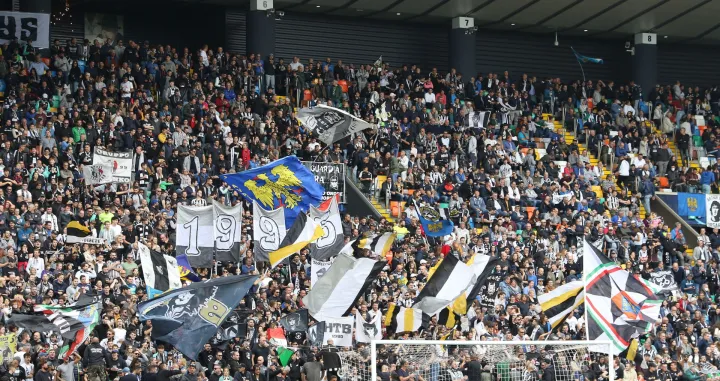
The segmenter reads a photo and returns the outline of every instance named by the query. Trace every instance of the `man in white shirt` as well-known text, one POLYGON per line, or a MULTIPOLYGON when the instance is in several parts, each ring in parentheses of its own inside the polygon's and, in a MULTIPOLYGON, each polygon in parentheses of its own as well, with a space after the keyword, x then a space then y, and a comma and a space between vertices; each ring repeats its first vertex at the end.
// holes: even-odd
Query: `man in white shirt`
POLYGON ((436 98, 434 92, 433 94, 433 89, 428 89, 428 91, 429 92, 425 93, 424 98, 426 105, 426 107, 430 108, 434 106, 431 106, 436 102, 436 98))
POLYGON ((39 250, 35 250, 32 256, 29 260, 27 270, 29 274, 31 269, 35 268, 36 272, 35 275, 39 278, 41 277, 43 272, 45 269, 45 263, 44 258, 41 258, 39 250))
POLYGON ((304 66, 300 61, 299 57, 294 57, 293 60, 293 62, 289 65, 293 71, 298 71, 300 67, 303 67, 304 69, 304 66))
POLYGON ((128 77, 125 77, 124 79, 123 77, 123 81, 120 86, 121 88, 122 97, 125 98, 130 98, 134 87, 133 83, 130 81, 128 77))
POLYGON ((59 227, 57 218, 53 213, 52 208, 48 207, 45 212, 41 217, 41 221, 43 225, 50 223, 51 225, 51 229, 56 232, 59 231, 59 227))
POLYGON ((83 264, 80 270, 78 270, 75 274, 75 279, 79 279, 78 280, 82 279, 82 276, 86 276, 87 279, 92 279, 96 278, 97 275, 94 269, 87 263, 83 263, 83 264))
POLYGON ((17 193, 18 203, 23 202, 31 203, 32 201, 32 196, 28 189, 28 184, 23 184, 21 189, 17 191, 17 193))

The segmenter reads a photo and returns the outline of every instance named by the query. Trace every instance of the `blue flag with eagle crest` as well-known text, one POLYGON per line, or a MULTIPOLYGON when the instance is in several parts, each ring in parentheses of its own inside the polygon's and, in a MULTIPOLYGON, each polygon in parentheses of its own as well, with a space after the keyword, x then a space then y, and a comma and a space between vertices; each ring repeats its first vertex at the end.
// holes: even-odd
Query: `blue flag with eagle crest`
POLYGON ((288 156, 261 167, 233 174, 221 175, 220 178, 224 181, 234 190, 238 192, 248 200, 257 202, 259 206, 266 210, 272 210, 283 207, 285 211, 286 226, 291 226, 300 212, 306 212, 310 206, 317 206, 322 200, 324 189, 315 179, 314 174, 302 164, 296 156, 288 156))

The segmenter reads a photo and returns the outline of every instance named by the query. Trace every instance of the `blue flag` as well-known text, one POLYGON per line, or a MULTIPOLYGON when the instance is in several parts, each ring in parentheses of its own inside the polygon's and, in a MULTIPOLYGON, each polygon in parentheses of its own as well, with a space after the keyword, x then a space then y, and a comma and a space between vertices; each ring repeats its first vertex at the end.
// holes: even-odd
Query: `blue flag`
POLYGON ((180 275, 182 280, 188 280, 194 282, 199 282, 200 280, 199 276, 194 272, 192 268, 186 255, 184 254, 179 254, 175 257, 180 271, 180 275))
POLYGON ((283 207, 285 211, 286 226, 291 226, 297 216, 301 212, 306 212, 310 206, 317 206, 322 200, 324 189, 315 179, 315 175, 294 156, 289 156, 261 167, 234 174, 223 175, 219 177, 248 200, 257 202, 259 206, 266 210, 272 210, 283 207))
POLYGON ((438 210, 428 205, 421 207, 413 200, 412 201, 419 217, 419 220, 426 235, 430 237, 439 237, 451 234, 453 232, 454 226, 450 219, 446 208, 441 208, 438 210))
POLYGON ((590 63, 603 64, 604 62, 602 58, 595 58, 582 55, 578 53, 571 47, 572 50, 575 55, 577 60, 581 63, 590 63))
POLYGON ((240 275, 213 279, 207 281, 194 283, 187 287, 172 290, 138 305, 138 314, 140 321, 153 321, 152 338, 172 345, 183 354, 191 359, 196 360, 205 343, 213 337, 221 326, 245 297, 259 276, 240 275))
POLYGON ((694 216, 698 219, 704 220, 706 217, 706 198, 704 194, 684 193, 678 193, 678 214, 682 217, 694 216))

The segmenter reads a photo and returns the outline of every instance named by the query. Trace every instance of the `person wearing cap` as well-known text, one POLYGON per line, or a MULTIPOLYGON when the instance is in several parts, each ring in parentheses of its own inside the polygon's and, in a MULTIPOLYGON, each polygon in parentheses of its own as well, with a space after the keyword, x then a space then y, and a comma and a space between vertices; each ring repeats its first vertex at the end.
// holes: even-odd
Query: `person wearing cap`
POLYGON ((139 381, 141 378, 142 372, 142 368, 139 366, 135 366, 132 370, 128 367, 124 367, 122 370, 123 375, 120 377, 119 381, 139 381))

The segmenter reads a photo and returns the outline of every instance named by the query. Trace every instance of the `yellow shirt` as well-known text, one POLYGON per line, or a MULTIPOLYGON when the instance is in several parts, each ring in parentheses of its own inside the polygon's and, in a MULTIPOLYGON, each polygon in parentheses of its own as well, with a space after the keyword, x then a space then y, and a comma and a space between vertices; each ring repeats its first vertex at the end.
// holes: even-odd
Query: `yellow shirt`
POLYGON ((393 230, 396 235, 398 240, 402 240, 403 239, 405 235, 409 233, 409 230, 405 227, 399 225, 395 225, 395 226, 393 229, 393 230))
POLYGON ((114 216, 114 214, 109 212, 101 212, 98 217, 101 223, 111 222, 111 221, 114 216))

